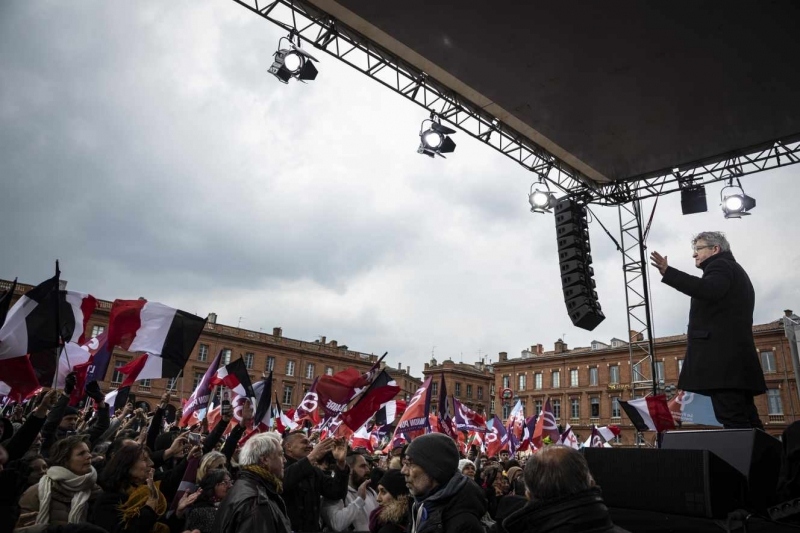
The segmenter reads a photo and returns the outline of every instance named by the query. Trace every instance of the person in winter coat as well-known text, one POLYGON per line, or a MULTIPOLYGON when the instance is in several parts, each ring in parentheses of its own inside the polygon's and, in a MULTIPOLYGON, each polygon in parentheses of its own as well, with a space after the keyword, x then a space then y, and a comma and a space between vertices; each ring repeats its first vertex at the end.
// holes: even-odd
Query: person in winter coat
POLYGON ((370 515, 369 528, 370 533, 405 533, 409 522, 411 505, 411 497, 405 483, 405 479, 400 470, 390 469, 378 482, 377 498, 379 505, 370 515))
POLYGON ((218 508, 212 532, 259 533, 291 533, 292 529, 286 510, 286 506, 280 494, 283 490, 284 458, 280 437, 276 432, 253 435, 245 444, 239 456, 240 469, 238 478, 218 508))
POLYGON ((453 439, 441 433, 433 433, 416 437, 408 446, 401 471, 414 501, 412 508, 409 532, 420 533, 439 531, 446 533, 484 533, 484 528, 481 519, 486 512, 487 506, 483 491, 476 483, 457 471, 459 458, 459 454, 453 439))
POLYGON ((224 500, 233 484, 230 475, 224 468, 207 470, 199 482, 198 487, 199 496, 186 514, 185 530, 198 530, 202 533, 213 533, 213 526, 220 503, 224 500))
POLYGON ((710 396, 716 418, 726 428, 764 428, 754 403, 754 396, 764 394, 767 389, 762 369, 755 346, 752 329, 755 298, 753 286, 745 270, 736 262, 724 234, 717 232, 704 232, 697 235, 692 242, 694 265, 703 271, 701 279, 668 266, 667 258, 654 251, 651 255, 652 264, 662 275, 662 282, 691 297, 687 338, 687 350, 678 384, 679 389, 710 396))
POLYGON ((529 501, 523 508, 513 513, 502 521, 502 527, 496 531, 519 533, 570 533, 579 531, 589 533, 627 533, 627 531, 614 525, 603 501, 600 489, 596 486, 584 457, 577 451, 567 446, 551 445, 538 450, 527 462, 523 474, 529 501))

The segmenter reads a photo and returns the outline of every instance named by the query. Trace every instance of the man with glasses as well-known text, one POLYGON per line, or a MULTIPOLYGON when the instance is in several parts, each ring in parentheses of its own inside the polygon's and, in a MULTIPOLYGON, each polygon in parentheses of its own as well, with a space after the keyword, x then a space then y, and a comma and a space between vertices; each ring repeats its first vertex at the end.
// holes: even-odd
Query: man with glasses
POLYGON ((763 428, 753 399, 755 395, 764 394, 767 388, 756 350, 752 330, 755 295, 752 284, 746 272, 734 259, 728 242, 722 232, 702 232, 691 241, 695 266, 703 271, 702 277, 693 276, 669 266, 667 258, 654 251, 651 255, 651 263, 662 275, 662 282, 691 297, 687 341, 687 350, 678 384, 679 389, 710 396, 717 420, 726 428, 763 428))

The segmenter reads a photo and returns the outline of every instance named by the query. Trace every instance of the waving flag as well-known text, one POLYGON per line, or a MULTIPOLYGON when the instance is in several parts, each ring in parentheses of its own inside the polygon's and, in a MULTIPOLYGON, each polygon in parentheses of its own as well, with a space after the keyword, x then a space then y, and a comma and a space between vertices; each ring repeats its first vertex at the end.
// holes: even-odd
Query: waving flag
POLYGON ((252 399, 254 401, 256 397, 244 360, 240 358, 232 362, 217 369, 215 376, 211 380, 211 385, 217 385, 221 384, 229 389, 236 395, 252 399))
POLYGON ((373 443, 370 432, 367 431, 366 423, 356 430, 351 437, 351 449, 364 448, 369 454, 373 453, 373 443))
POLYGON ((487 424, 487 431, 485 436, 486 448, 486 452, 489 457, 496 457, 502 449, 505 448, 508 443, 508 435, 501 420, 495 415, 490 424, 487 424))
POLYGON ((549 397, 545 403, 536 423, 532 439, 532 443, 538 448, 544 446, 544 437, 550 437, 551 443, 555 443, 560 439, 560 434, 551 406, 549 397))
POLYGON ((532 442, 533 434, 535 430, 535 426, 537 421, 537 415, 533 415, 525 419, 523 430, 523 435, 519 446, 517 451, 525 451, 529 449, 533 446, 534 451, 536 448, 532 442))
POLYGON ((655 431, 660 432, 675 429, 675 423, 666 401, 666 396, 662 394, 627 401, 619 400, 618 402, 638 431, 655 431))
POLYGON ((714 426, 722 426, 715 417, 710 397, 694 393, 684 391, 680 391, 667 403, 674 420, 689 424, 698 424, 714 426))
POLYGON ((381 407, 385 403, 395 397, 400 390, 396 383, 386 371, 382 370, 355 404, 341 414, 341 420, 348 427, 355 430, 365 424, 381 407))
POLYGON ((569 424, 563 433, 562 433, 561 437, 561 441, 562 445, 570 447, 574 449, 580 449, 580 444, 572 429, 569 424))
POLYGON ((431 392, 430 387, 432 378, 430 376, 415 393, 411 400, 408 403, 406 410, 397 425, 395 433, 407 433, 412 431, 421 430, 428 428, 428 416, 430 409, 430 402, 431 392))
POLYGON ((271 426, 270 422, 272 413, 271 412, 272 385, 273 381, 273 373, 271 370, 269 374, 253 387, 256 397, 256 408, 254 420, 257 427, 263 430, 267 429, 271 426))
POLYGON ((198 385, 197 389, 193 391, 187 402, 183 405, 183 414, 179 426, 184 427, 189 424, 189 420, 193 417, 197 418, 196 413, 208 406, 211 393, 212 381, 217 372, 222 355, 222 349, 212 362, 198 385))
POLYGON ((319 409, 319 398, 316 389, 319 378, 316 377, 309 390, 307 391, 302 400, 295 410, 292 418, 295 423, 302 424, 305 420, 309 420, 314 426, 320 422, 319 409))
POLYGON ((457 429, 461 430, 483 432, 487 432, 486 422, 482 416, 468 408, 455 398, 453 398, 454 412, 454 421, 457 429))
POLYGON ((0 327, 2 327, 4 323, 10 307, 10 304, 17 286, 17 278, 15 278, 10 288, 0 296, 0 327))

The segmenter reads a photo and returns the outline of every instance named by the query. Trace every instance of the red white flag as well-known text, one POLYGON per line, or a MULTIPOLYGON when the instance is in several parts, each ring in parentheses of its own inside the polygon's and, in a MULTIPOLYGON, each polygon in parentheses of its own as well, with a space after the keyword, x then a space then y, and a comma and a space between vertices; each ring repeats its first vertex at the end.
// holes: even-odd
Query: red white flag
POLYGON ((631 421, 638 431, 655 431, 660 432, 675 429, 675 423, 672 415, 669 409, 665 395, 661 394, 627 401, 619 400, 619 404, 627 414, 631 421))
POLYGON ((557 423, 553 414, 549 397, 545 403, 541 412, 538 417, 531 442, 537 448, 541 448, 544 444, 544 437, 550 437, 551 443, 555 444, 559 440, 560 436, 557 423))

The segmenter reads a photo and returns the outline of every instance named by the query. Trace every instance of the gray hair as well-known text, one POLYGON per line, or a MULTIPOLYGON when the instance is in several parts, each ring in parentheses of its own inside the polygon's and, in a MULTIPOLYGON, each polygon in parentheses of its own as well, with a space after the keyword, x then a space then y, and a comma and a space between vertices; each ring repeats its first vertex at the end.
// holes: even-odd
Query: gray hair
POLYGON ((239 458, 239 464, 243 466, 259 464, 263 457, 277 453, 282 453, 281 438, 279 434, 274 431, 255 435, 249 439, 247 441, 241 450, 239 458))
POLYGON ((558 445, 551 445, 541 449, 531 456, 524 467, 524 482, 532 500, 548 500, 564 497, 588 490, 595 485, 588 464, 582 454, 570 447, 558 445))
POLYGON ((696 245, 697 241, 703 241, 711 246, 719 246, 722 252, 730 252, 730 245, 726 238, 724 233, 720 232, 701 232, 694 236, 692 240, 692 246, 696 245))

